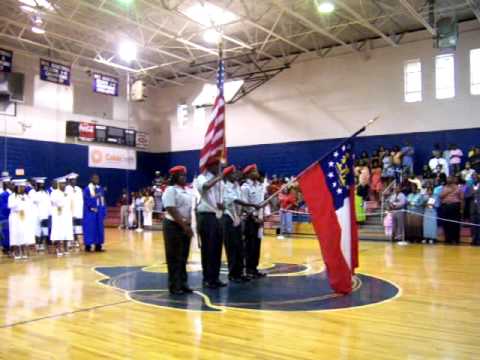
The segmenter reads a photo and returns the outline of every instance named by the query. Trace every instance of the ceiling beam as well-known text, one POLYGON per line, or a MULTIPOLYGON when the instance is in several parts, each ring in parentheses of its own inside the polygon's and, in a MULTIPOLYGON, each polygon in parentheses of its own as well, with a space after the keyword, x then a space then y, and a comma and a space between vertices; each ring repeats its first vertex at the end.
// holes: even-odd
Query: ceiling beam
POLYGON ((467 0, 467 4, 469 5, 476 17, 479 22, 480 22, 480 3, 476 0, 467 0))
POLYGON ((419 23, 423 25, 432 36, 436 36, 436 31, 421 14, 417 12, 414 7, 410 4, 408 0, 399 0, 399 1, 403 6, 410 14, 412 17, 416 19, 419 23))
POLYGON ((359 24, 378 35, 383 39, 390 45, 394 47, 398 47, 398 44, 394 41, 387 35, 380 30, 363 17, 355 10, 341 0, 336 0, 336 4, 343 9, 357 20, 359 24))
POLYGON ((335 42, 351 49, 355 49, 348 44, 331 33, 311 21, 302 15, 296 12, 289 7, 288 8, 285 4, 278 0, 272 0, 273 3, 282 10, 291 16, 295 18, 311 29, 335 42))

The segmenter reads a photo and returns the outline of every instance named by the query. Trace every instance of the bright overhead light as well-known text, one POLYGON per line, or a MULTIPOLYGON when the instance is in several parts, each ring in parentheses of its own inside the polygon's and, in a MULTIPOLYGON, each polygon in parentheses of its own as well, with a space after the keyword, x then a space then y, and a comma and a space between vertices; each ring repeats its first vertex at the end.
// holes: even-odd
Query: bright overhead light
POLYGON ((209 29, 204 32, 203 35, 204 40, 209 43, 215 44, 219 43, 221 38, 221 34, 215 30, 213 29, 209 29))
POLYGON ((34 25, 31 29, 32 32, 38 34, 44 34, 45 32, 45 30, 39 27, 35 26, 34 25))
POLYGON ((335 4, 330 1, 323 1, 320 3, 317 2, 317 7, 319 12, 327 14, 328 13, 332 13, 335 9, 335 4))
MULTIPOLYGON (((198 106, 213 105, 216 96, 218 91, 216 84, 205 84, 202 89, 202 90, 192 103, 193 106, 198 106)), ((230 101, 233 97, 238 91, 240 89, 244 82, 243 80, 236 80, 234 81, 228 81, 224 83, 224 98, 226 102, 230 101)))
POLYGON ((130 62, 137 59, 137 48, 136 44, 130 41, 125 41, 119 44, 118 53, 120 57, 120 58, 126 62, 130 62))
POLYGON ((203 2, 203 4, 198 3, 186 9, 180 10, 181 12, 194 21, 205 26, 215 26, 224 25, 235 21, 239 19, 239 17, 233 13, 227 10, 213 4, 207 2, 203 2))
POLYGON ((50 2, 47 0, 17 0, 21 3, 29 6, 34 8, 37 7, 43 8, 48 10, 53 11, 54 9, 50 2))
POLYGON ((34 18, 34 22, 36 25, 40 25, 44 22, 43 21, 40 16, 35 16, 34 18))

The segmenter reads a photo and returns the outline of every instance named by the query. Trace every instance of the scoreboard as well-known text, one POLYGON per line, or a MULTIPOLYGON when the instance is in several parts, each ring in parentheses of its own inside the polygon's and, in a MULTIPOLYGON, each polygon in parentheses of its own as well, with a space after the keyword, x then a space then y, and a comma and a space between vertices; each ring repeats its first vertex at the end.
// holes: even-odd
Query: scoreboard
MULTIPOLYGON (((137 147, 137 139, 138 135, 136 130, 102 125, 85 122, 67 121, 67 125, 66 136, 77 138, 81 141, 88 142, 110 144, 115 144, 130 147, 137 147)), ((140 143, 138 143, 138 147, 142 147, 140 143)))

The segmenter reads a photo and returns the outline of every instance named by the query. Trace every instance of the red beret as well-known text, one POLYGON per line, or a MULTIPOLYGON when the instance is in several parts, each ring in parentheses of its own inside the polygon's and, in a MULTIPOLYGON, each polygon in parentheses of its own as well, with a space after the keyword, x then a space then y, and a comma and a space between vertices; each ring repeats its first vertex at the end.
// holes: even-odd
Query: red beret
POLYGON ((236 171, 236 167, 233 165, 226 167, 223 171, 223 175, 225 176, 236 171))
POLYGON ((187 168, 184 166, 174 166, 176 167, 172 167, 169 171, 170 174, 181 173, 186 174, 187 172, 187 168))
POLYGON ((247 174, 253 171, 257 171, 257 166, 256 164, 252 164, 247 166, 243 169, 243 174, 247 174))

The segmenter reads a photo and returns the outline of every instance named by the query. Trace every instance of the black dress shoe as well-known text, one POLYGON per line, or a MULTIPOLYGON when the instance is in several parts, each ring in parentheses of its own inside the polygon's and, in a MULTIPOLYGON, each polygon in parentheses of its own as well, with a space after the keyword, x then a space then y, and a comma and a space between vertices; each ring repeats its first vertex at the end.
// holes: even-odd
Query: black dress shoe
POLYGON ((211 289, 218 289, 219 286, 215 283, 206 281, 203 282, 203 287, 205 287, 211 289))
POLYGON ((251 279, 258 279, 264 277, 266 277, 266 274, 258 271, 254 272, 247 273, 247 277, 251 279))
POLYGON ((219 280, 218 279, 215 283, 216 286, 219 287, 226 287, 227 285, 227 283, 225 283, 219 280))
POLYGON ((192 289, 187 286, 183 286, 181 290, 186 293, 193 293, 193 289, 192 289))
POLYGON ((242 278, 243 277, 229 277, 229 281, 231 282, 238 283, 242 283, 244 282, 242 278))
POLYGON ((91 252, 91 250, 92 250, 90 245, 86 245, 85 247, 85 251, 87 252, 91 252))
POLYGON ((170 289, 169 291, 171 295, 184 295, 185 293, 186 292, 182 289, 170 289))

